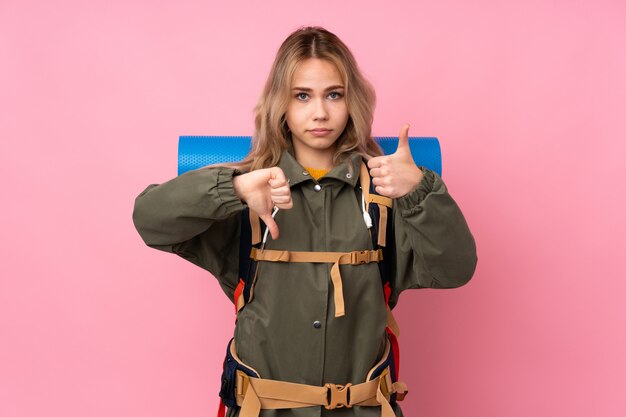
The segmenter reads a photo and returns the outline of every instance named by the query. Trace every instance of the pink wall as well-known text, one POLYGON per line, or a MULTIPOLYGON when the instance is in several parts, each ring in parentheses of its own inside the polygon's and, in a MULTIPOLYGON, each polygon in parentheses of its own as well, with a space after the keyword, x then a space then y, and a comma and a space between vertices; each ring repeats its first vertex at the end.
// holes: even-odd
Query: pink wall
POLYGON ((213 278, 189 263, 145 247, 131 225, 133 198, 150 182, 161 182, 175 175, 178 134, 251 134, 253 107, 280 41, 301 24, 321 24, 345 39, 378 92, 375 135, 396 135, 404 122, 412 123, 412 135, 439 136, 444 155, 444 179, 465 213, 479 246, 479 265, 473 281, 462 289, 446 291, 422 290, 404 294, 398 312, 403 331, 403 376, 412 391, 403 405, 408 416, 566 416, 626 416, 626 328, 624 241, 624 200, 626 120, 626 5, 623 1, 423 2, 320 1, 303 3, 289 1, 255 2, 54 1, 3 0, 0 4, 0 176, 2 183, 0 314, 0 417, 211 416, 216 406, 220 362, 233 325, 232 308, 213 278))

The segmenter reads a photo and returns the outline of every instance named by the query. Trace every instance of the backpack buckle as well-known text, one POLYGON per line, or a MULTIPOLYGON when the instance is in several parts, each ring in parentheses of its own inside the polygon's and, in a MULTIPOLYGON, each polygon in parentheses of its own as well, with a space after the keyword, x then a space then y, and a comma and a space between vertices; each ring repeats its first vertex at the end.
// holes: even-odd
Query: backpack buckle
POLYGON ((351 254, 351 264, 356 265, 365 264, 370 262, 370 260, 369 251, 353 251, 351 254))
POLYGON ((327 394, 327 405, 324 407, 329 410, 346 407, 347 408, 351 408, 352 406, 350 403, 350 387, 352 386, 351 382, 345 385, 333 384, 328 383, 324 385, 328 389, 327 394))

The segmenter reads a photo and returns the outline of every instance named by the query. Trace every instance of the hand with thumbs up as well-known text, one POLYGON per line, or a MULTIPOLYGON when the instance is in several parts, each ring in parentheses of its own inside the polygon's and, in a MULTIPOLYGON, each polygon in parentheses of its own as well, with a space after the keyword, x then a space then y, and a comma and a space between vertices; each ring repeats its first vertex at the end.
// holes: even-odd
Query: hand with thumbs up
POLYGON ((416 165, 411 154, 408 138, 408 132, 410 125, 406 124, 401 130, 399 137, 397 150, 394 154, 375 157, 368 161, 368 165, 375 189, 378 194, 391 198, 399 198, 411 192, 417 187, 423 176, 422 172, 416 165))
POLYGON ((255 170, 245 174, 233 177, 233 185, 235 193, 239 199, 246 204, 253 211, 257 213, 260 218, 267 226, 273 239, 276 240, 279 236, 279 230, 277 225, 272 216, 272 210, 275 205, 280 209, 290 209, 292 205, 291 195, 289 183, 282 169, 277 167, 255 170))

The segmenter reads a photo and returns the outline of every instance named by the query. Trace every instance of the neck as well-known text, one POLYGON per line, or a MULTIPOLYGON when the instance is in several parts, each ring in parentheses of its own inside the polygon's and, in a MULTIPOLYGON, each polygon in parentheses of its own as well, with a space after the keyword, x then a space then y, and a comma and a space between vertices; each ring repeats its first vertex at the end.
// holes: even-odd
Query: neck
POLYGON ((294 143, 294 155, 299 164, 305 167, 315 168, 323 170, 330 170, 334 167, 333 158, 335 151, 335 147, 317 151, 309 148, 301 149, 296 145, 294 143))

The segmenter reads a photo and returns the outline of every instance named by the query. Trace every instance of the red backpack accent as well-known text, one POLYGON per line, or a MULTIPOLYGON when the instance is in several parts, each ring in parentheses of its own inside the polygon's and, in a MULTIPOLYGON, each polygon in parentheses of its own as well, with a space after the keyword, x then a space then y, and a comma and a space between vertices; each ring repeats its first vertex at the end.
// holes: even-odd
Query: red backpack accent
POLYGON ((237 314, 238 310, 238 301, 244 289, 245 285, 245 282, 241 277, 234 293, 233 300, 236 312, 237 314))

